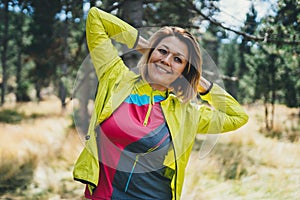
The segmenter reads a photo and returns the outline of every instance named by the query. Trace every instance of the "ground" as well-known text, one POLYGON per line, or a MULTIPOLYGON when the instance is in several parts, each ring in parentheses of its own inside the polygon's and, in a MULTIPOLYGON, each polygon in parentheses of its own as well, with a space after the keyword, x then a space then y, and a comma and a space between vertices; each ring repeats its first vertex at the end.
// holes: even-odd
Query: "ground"
MULTIPOLYGON (((199 135, 195 144, 190 161, 187 167, 182 199, 195 200, 241 199, 292 200, 299 198, 300 178, 299 118, 297 109, 291 109, 281 105, 276 105, 275 116, 275 124, 272 134, 268 132, 262 132, 264 125, 263 105, 258 104, 244 106, 250 117, 249 122, 243 127, 236 131, 216 136, 217 142, 207 156, 201 154, 201 148, 203 141, 207 140, 206 136, 199 135), (288 139, 294 134, 293 141, 288 139)), ((54 95, 41 102, 32 102, 19 104, 9 103, 3 106, 0 111, 5 109, 14 110, 22 114, 22 121, 13 123, 0 123, 0 199, 49 199, 53 200, 64 199, 83 199, 84 184, 73 181, 72 176, 73 165, 83 147, 82 137, 72 125, 72 101, 68 104, 66 110, 62 112, 59 100, 54 95)))

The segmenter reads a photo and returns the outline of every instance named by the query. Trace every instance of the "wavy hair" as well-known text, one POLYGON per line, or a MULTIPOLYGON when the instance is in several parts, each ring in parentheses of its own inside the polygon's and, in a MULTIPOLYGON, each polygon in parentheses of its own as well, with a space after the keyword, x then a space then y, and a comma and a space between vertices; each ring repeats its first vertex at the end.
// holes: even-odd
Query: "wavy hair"
POLYGON ((160 29, 151 36, 149 40, 149 48, 145 50, 145 52, 138 63, 138 67, 141 75, 144 80, 147 80, 148 76, 147 64, 152 53, 157 46, 164 38, 174 36, 187 45, 188 49, 188 61, 180 77, 179 77, 169 86, 172 92, 173 92, 181 99, 185 102, 195 97, 197 93, 197 86, 200 80, 201 75, 202 71, 202 59, 200 49, 196 39, 195 40, 194 36, 184 29, 179 27, 173 27, 167 26, 160 29))

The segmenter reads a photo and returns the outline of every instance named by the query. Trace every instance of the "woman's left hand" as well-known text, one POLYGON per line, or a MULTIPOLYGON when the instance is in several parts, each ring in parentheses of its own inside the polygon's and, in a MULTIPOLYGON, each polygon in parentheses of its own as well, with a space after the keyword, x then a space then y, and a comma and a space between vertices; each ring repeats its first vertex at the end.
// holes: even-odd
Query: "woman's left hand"
POLYGON ((143 54, 146 52, 149 47, 149 43, 148 40, 147 40, 141 36, 139 36, 138 42, 136 48, 136 50, 143 54))

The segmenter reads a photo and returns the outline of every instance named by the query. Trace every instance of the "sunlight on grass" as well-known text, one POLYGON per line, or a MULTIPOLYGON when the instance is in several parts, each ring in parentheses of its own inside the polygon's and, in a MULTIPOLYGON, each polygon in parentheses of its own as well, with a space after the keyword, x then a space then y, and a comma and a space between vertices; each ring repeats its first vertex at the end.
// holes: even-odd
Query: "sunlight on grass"
POLYGON ((50 199, 48 198, 65 199, 80 199, 83 193, 83 186, 77 183, 72 180, 72 170, 73 164, 83 146, 76 131, 69 128, 71 121, 69 108, 64 112, 62 112, 58 99, 53 97, 39 103, 35 102, 13 105, 7 105, 6 109, 14 109, 25 114, 27 116, 35 116, 23 120, 17 124, 12 124, 0 123, 0 156, 1 161, 0 168, 1 179, 0 184, 0 190, 4 193, 2 197, 9 199, 15 199, 21 196, 25 199, 50 199))
MULTIPOLYGON (((300 185, 300 140, 292 142, 285 135, 293 133, 296 139, 299 129, 295 109, 289 109, 284 106, 278 105, 277 114, 275 120, 275 129, 280 133, 282 137, 271 137, 260 131, 264 125, 263 110, 260 105, 244 106, 250 116, 249 122, 239 130, 224 134, 219 137, 217 144, 206 158, 200 159, 199 149, 204 136, 198 135, 186 172, 186 179, 183 190, 182 200, 222 200, 226 199, 241 200, 264 199, 268 200, 278 199, 293 200, 300 195, 299 191, 300 185)), ((0 123, 0 192, 0 199, 82 199, 84 189, 84 185, 74 181, 72 177, 73 165, 83 147, 82 139, 74 128, 70 128, 72 124, 71 116, 71 104, 62 112, 59 100, 54 96, 45 101, 6 105, 2 109, 8 109, 24 114, 24 118, 17 124, 0 123)))
MULTIPOLYGON (((187 176, 184 187, 183 194, 183 199, 193 199, 197 200, 208 199, 241 199, 245 200, 256 199, 288 199, 293 200, 300 195, 299 189, 300 187, 300 141, 290 142, 287 140, 280 140, 276 138, 265 137, 264 134, 259 133, 259 129, 263 126, 263 116, 262 107, 255 106, 246 108, 250 116, 249 122, 239 130, 220 136, 218 143, 210 154, 204 159, 199 159, 199 152, 194 151, 186 171, 187 171, 187 176)), ((278 111, 281 115, 276 115, 275 122, 278 129, 283 130, 290 130, 292 125, 287 122, 295 112, 295 109, 289 109, 279 105, 278 111)), ((293 120, 299 120, 296 115, 293 120)))

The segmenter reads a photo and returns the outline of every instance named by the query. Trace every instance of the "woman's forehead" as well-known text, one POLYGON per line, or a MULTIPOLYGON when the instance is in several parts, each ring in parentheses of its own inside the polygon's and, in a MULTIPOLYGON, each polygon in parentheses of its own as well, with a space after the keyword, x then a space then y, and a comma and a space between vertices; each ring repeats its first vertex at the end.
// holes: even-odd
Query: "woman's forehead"
POLYGON ((184 56, 182 57, 188 58, 188 47, 186 43, 182 41, 178 38, 174 36, 170 36, 170 37, 163 38, 157 46, 158 47, 162 47, 166 48, 171 52, 174 54, 184 56))

